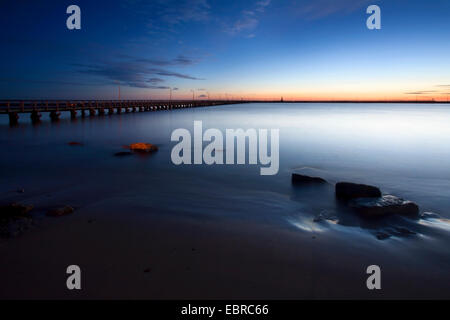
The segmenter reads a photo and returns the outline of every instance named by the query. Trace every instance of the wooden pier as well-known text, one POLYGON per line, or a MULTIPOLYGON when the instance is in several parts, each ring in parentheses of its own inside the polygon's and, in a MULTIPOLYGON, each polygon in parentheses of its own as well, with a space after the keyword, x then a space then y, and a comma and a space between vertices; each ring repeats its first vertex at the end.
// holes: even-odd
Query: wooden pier
POLYGON ((9 116, 10 125, 14 125, 18 123, 20 114, 29 114, 33 123, 41 122, 42 114, 47 113, 51 121, 58 121, 62 112, 70 112, 71 119, 75 119, 79 112, 81 117, 91 116, 89 117, 136 112, 145 112, 167 110, 215 106, 240 103, 244 103, 244 101, 225 101, 221 100, 211 101, 202 100, 196 101, 150 101, 146 100, 120 101, 103 100, 63 101, 59 100, 45 101, 35 101, 25 100, 21 101, 11 100, 0 101, 0 114, 4 114, 9 116))

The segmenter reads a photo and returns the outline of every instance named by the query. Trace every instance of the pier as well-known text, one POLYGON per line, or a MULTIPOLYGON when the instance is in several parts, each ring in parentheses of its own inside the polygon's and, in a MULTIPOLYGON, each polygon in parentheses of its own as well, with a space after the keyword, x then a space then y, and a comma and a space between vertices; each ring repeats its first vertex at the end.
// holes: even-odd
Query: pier
POLYGON ((59 100, 45 101, 39 101, 23 100, 21 101, 11 100, 0 101, 0 115, 4 114, 9 116, 9 121, 11 125, 18 124, 21 114, 28 115, 33 123, 39 123, 44 113, 51 121, 58 121, 62 112, 69 112, 72 119, 89 116, 90 117, 136 112, 146 112, 168 110, 190 108, 207 107, 231 104, 244 103, 244 101, 219 100, 211 101, 202 100, 198 101, 154 101, 147 100, 119 101, 103 100, 63 101, 59 100))
POLYGON ((69 112, 72 119, 79 117, 89 117, 109 115, 136 112, 147 112, 189 108, 208 107, 233 104, 256 103, 334 103, 342 104, 345 103, 349 104, 360 103, 372 104, 377 103, 406 104, 444 104, 449 105, 449 101, 422 100, 418 101, 406 100, 288 100, 242 100, 184 100, 162 100, 158 101, 154 100, 72 100, 68 101, 58 100, 0 100, 0 115, 8 115, 10 124, 14 125, 18 124, 21 114, 28 114, 34 124, 41 121, 43 114, 52 121, 58 121, 62 112, 69 112))

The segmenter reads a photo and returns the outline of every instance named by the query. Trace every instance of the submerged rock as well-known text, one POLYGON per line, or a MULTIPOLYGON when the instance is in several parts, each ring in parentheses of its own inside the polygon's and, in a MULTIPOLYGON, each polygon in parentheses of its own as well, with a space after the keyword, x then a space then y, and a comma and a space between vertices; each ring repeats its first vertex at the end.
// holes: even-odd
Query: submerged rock
POLYGON ((158 150, 158 147, 152 144, 146 143, 134 143, 127 147, 131 150, 135 152, 144 152, 148 153, 149 152, 154 152, 158 150))
POLYGON ((344 182, 340 182, 336 184, 336 197, 347 200, 359 198, 377 198, 382 196, 380 189, 374 186, 344 182))
POLYGON ((33 206, 29 205, 24 205, 17 203, 11 203, 11 204, 0 206, 0 219, 10 219, 14 218, 27 217, 29 216, 29 212, 33 209, 33 206))
POLYGON ((412 235, 416 235, 416 232, 415 232, 404 227, 394 227, 394 229, 393 233, 399 235, 405 236, 412 235))
POLYGON ((66 207, 49 210, 47 213, 47 216, 56 217, 64 216, 70 214, 74 212, 74 208, 73 208, 69 206, 64 206, 66 207))
POLYGON ((378 198, 361 198, 352 200, 349 205, 362 215, 368 217, 379 217, 389 215, 400 214, 398 215, 417 216, 419 213, 419 209, 418 205, 413 202, 409 201, 390 195, 386 195, 378 198))
POLYGON ((297 174, 298 173, 293 173, 292 176, 292 183, 295 184, 320 184, 327 183, 327 181, 319 177, 313 177, 305 175, 297 174))
POLYGON ((391 236, 392 235, 382 232, 377 232, 376 234, 376 238, 379 240, 385 240, 390 238, 391 236))
POLYGON ((14 237, 20 234, 25 230, 29 228, 32 223, 32 218, 29 213, 33 208, 33 206, 28 206, 15 203, 0 206, 0 238, 9 238, 14 237))

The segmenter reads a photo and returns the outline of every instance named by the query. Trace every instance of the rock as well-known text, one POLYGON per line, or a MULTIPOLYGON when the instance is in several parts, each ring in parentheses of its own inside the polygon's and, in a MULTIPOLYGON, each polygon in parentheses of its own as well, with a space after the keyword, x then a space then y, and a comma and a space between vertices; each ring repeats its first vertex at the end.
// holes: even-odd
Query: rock
POLYGON ((69 142, 68 145, 71 146, 83 146, 83 143, 77 142, 69 142))
POLYGON ((142 152, 147 153, 154 152, 158 150, 158 147, 154 145, 147 143, 134 143, 127 147, 131 150, 135 152, 142 152))
POLYGON ((134 155, 130 152, 118 152, 114 154, 114 156, 119 157, 129 156, 134 155))
POLYGON ((293 173, 292 176, 292 183, 295 184, 320 184, 327 183, 327 181, 319 177, 314 177, 293 173))
POLYGON ((358 198, 377 198, 382 196, 380 189, 376 187, 368 185, 351 183, 347 182, 340 182, 336 184, 336 197, 347 200, 358 198))
POLYGON ((0 206, 0 218, 3 219, 7 219, 25 217, 29 217, 29 213, 33 208, 33 206, 29 205, 24 205, 16 203, 11 203, 11 204, 0 206))
POLYGON ((29 228, 32 222, 32 218, 29 213, 33 208, 33 206, 28 206, 15 203, 0 206, 0 238, 9 238, 14 237, 20 234, 25 230, 29 228))
POLYGON ((385 240, 391 237, 392 236, 388 234, 383 232, 377 232, 376 235, 377 239, 380 240, 385 240))
POLYGON ((25 189, 21 188, 23 189, 17 189, 17 193, 25 193, 25 189))
POLYGON ((47 213, 47 216, 56 217, 64 216, 70 214, 74 212, 74 208, 73 208, 69 206, 64 206, 66 207, 49 210, 47 213))
POLYGON ((352 200, 349 205, 362 215, 368 217, 378 217, 397 214, 401 215, 416 216, 419 214, 419 209, 418 205, 413 202, 409 201, 390 195, 386 195, 378 198, 361 198, 352 200))
POLYGON ((395 232, 400 235, 406 235, 404 236, 411 235, 416 235, 416 232, 415 232, 404 227, 394 227, 395 232))

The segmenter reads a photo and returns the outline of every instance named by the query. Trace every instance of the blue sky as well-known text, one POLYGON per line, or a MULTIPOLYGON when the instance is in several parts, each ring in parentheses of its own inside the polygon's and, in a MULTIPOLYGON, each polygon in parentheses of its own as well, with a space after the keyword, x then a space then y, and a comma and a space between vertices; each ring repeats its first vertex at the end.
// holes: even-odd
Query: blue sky
POLYGON ((236 1, 196 0, 50 1, 25 1, 1 2, 0 99, 117 99, 119 84, 123 99, 152 99, 168 98, 171 87, 175 99, 191 97, 194 89, 196 97, 227 98, 279 99, 282 95, 285 99, 380 98, 397 98, 410 99, 445 98, 450 89, 450 0, 392 0, 388 1, 358 0, 244 0, 236 1), (366 8, 373 3, 381 7, 382 30, 367 30, 366 25, 366 8), (67 30, 66 25, 66 8, 74 3, 81 8, 81 30, 67 30))

